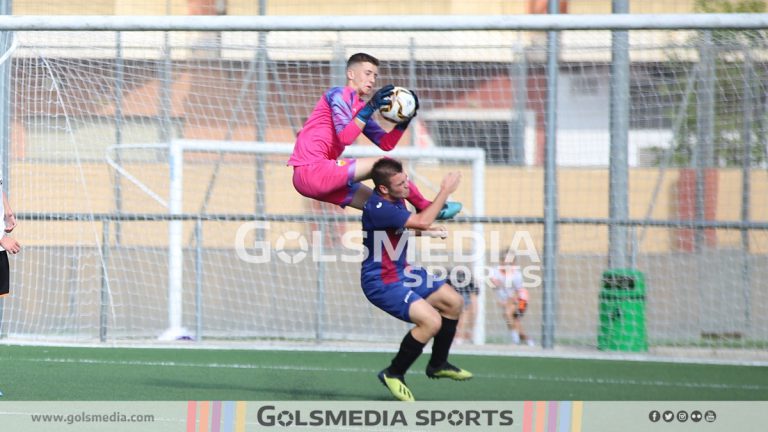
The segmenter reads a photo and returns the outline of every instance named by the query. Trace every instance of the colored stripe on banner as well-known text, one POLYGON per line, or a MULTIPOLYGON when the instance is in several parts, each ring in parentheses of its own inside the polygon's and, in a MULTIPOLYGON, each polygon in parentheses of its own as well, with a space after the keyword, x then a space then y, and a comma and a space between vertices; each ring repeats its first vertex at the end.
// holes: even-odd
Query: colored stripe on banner
POLYGON ((536 401, 535 404, 535 432, 544 432, 545 425, 546 421, 546 402, 542 401, 536 401))
POLYGON ((198 432, 208 432, 209 420, 210 404, 207 400, 199 403, 199 427, 198 432))
POLYGON ((548 421, 547 432, 557 432, 558 412, 558 401, 550 401, 548 404, 548 421))
POLYGON ((572 403, 567 401, 559 403, 559 425, 558 432, 571 432, 571 417, 572 403))
POLYGON ((219 401, 214 401, 212 404, 211 430, 211 432, 220 432, 221 414, 221 407, 222 403, 219 401))
POLYGON ((573 404, 571 426, 571 432, 581 432, 582 428, 583 403, 583 402, 579 401, 575 401, 573 404))
POLYGON ((533 411, 534 403, 531 401, 524 401, 523 406, 523 432, 532 432, 533 416, 533 411))
POLYGON ((196 432, 196 401, 188 401, 187 423, 187 427, 186 432, 196 432))
POLYGON ((234 432, 235 408, 235 403, 231 401, 223 402, 223 432, 234 432))
POLYGON ((246 420, 246 402, 242 401, 238 401, 236 404, 235 425, 235 432, 245 432, 246 420))

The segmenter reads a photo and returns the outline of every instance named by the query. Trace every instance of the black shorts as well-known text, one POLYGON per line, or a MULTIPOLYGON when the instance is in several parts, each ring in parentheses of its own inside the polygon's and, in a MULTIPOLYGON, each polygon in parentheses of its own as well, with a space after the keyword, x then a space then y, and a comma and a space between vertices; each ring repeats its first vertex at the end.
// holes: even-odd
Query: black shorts
POLYGON ((4 251, 0 251, 0 297, 9 293, 10 279, 9 263, 7 255, 7 252, 3 250, 4 251))

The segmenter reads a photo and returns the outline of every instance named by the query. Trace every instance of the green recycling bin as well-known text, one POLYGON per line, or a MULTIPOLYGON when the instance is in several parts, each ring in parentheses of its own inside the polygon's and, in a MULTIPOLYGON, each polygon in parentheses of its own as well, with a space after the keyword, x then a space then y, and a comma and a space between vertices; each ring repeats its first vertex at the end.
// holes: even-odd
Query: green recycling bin
POLYGON ((645 279, 643 273, 634 269, 608 269, 602 273, 602 288, 599 295, 599 317, 598 350, 627 351, 647 351, 648 347, 645 322, 645 279))

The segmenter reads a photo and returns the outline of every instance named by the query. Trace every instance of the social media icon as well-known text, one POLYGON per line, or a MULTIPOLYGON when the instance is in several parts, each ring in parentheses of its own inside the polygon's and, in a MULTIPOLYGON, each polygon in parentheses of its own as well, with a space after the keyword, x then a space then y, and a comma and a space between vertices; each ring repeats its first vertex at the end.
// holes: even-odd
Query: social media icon
POLYGON ((677 420, 680 422, 685 422, 688 420, 689 416, 687 412, 685 411, 679 411, 677 414, 677 420))
POLYGON ((717 417, 715 412, 711 410, 707 410, 704 415, 704 419, 708 422, 713 422, 716 420, 716 416, 717 417))
POLYGON ((690 417, 691 421, 698 423, 699 422, 703 419, 703 416, 701 412, 697 410, 691 412, 690 417))
POLYGON ((674 413, 671 411, 665 411, 663 414, 663 420, 666 422, 671 422, 674 418, 674 413))
POLYGON ((654 410, 649 413, 649 420, 654 423, 659 421, 661 419, 661 415, 658 410, 654 410))

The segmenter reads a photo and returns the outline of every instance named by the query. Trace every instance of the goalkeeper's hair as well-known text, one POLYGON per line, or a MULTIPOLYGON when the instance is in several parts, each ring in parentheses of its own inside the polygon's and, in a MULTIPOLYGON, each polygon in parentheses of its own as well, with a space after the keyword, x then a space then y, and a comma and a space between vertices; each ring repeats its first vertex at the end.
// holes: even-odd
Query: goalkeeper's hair
POLYGON ((391 186, 391 177, 399 173, 403 173, 403 166, 401 162, 395 159, 384 157, 374 163, 371 174, 372 179, 376 188, 382 185, 388 188, 391 186))
POLYGON ((347 68, 348 68, 355 64, 362 63, 370 63, 378 67, 380 62, 377 58, 369 54, 360 52, 362 53, 357 53, 350 56, 347 62, 347 68))

